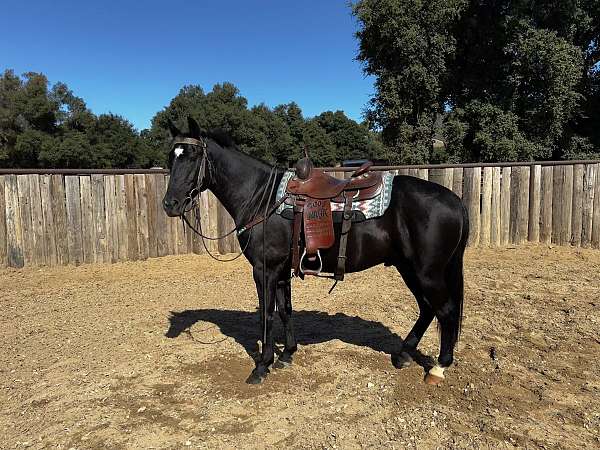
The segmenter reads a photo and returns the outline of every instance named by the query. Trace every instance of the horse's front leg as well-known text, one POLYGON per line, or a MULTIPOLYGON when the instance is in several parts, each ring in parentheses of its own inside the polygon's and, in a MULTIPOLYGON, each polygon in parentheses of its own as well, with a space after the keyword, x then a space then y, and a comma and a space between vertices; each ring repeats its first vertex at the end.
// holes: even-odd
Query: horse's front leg
POLYGON ((277 309, 284 328, 285 338, 284 350, 279 356, 273 367, 279 369, 289 366, 292 362, 292 355, 297 351, 297 344, 294 332, 292 320, 291 286, 291 281, 289 278, 284 280, 280 280, 277 285, 277 309))
POLYGON ((255 282, 257 289, 261 314, 260 315, 260 327, 261 331, 262 351, 256 363, 255 369, 251 373, 246 382, 250 384, 260 384, 269 372, 269 367, 274 363, 273 318, 277 287, 277 278, 272 271, 268 270, 263 281, 263 273, 262 268, 255 266, 253 273, 255 282))

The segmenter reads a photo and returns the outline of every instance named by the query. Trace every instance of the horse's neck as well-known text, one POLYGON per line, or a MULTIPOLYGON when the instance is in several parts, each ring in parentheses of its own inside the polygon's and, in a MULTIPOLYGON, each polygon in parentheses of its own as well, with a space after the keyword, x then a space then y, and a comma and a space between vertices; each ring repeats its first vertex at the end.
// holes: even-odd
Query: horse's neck
MULTIPOLYGON (((219 148, 220 149, 209 149, 209 158, 212 165, 210 182, 208 187, 222 204, 232 217, 237 226, 241 226, 253 219, 258 210, 260 200, 263 196, 263 192, 267 187, 272 167, 249 156, 235 150, 219 148)), ((265 197, 269 194, 267 190, 265 197)))

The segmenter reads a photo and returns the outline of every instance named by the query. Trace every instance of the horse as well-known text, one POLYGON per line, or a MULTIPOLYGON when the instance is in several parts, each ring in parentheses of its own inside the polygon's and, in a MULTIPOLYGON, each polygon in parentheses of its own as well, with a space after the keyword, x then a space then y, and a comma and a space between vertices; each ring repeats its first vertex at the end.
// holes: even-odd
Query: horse
MULTIPOLYGON (((182 216, 191 206, 200 192, 209 189, 227 210, 235 222, 240 246, 245 257, 251 264, 261 312, 262 347, 246 383, 261 384, 273 368, 279 369, 290 365, 297 348, 292 318, 291 283, 291 257, 292 221, 271 212, 276 200, 276 187, 286 171, 241 152, 224 132, 201 130, 194 118, 188 117, 188 133, 183 133, 169 120, 168 126, 173 139, 169 156, 170 177, 163 203, 164 212, 171 217, 182 216), (273 329, 275 304, 284 329, 284 348, 275 362, 273 329), (257 220, 264 211, 266 216, 257 220)), ((392 364, 398 368, 408 367, 416 354, 419 342, 435 317, 440 335, 440 348, 437 363, 426 372, 424 381, 435 386, 445 379, 444 371, 453 364, 455 347, 460 335, 463 312, 463 257, 469 233, 468 213, 459 197, 441 185, 414 177, 397 175, 393 180, 390 204, 382 216, 353 224, 347 238, 346 273, 362 271, 377 265, 394 266, 416 299, 419 309, 419 316, 398 351, 392 355, 392 364)), ((336 225, 336 245, 321 253, 323 272, 335 271, 340 228, 336 225)))

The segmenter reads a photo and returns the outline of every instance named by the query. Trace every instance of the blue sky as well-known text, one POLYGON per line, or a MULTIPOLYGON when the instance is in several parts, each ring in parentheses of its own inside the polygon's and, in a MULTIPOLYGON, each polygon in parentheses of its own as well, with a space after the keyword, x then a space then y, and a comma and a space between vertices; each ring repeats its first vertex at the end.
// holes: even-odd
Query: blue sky
POLYGON ((3 5, 0 21, 0 70, 13 69, 19 74, 29 71, 43 72, 52 82, 63 81, 96 113, 111 112, 124 116, 140 129, 149 127, 152 116, 167 105, 184 84, 198 84, 208 92, 216 82, 230 81, 235 84, 251 105, 263 102, 271 107, 296 100, 306 116, 313 116, 325 110, 340 110, 359 121, 363 109, 373 92, 373 79, 363 76, 360 64, 355 59, 358 44, 354 36, 357 26, 346 0, 277 1, 273 0, 169 1, 40 1, 8 1, 3 5))

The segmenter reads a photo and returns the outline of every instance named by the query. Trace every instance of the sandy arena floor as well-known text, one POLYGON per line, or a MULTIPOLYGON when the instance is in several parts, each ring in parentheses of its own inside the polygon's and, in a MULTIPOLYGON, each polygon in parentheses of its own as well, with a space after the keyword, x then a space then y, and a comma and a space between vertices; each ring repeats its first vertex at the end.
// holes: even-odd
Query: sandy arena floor
MULTIPOLYGON (((273 372, 262 386, 245 385, 259 333, 254 289, 248 264, 242 260, 222 265, 202 256, 168 257, 135 263, 46 269, 6 270, 0 272, 0 343, 0 448, 55 448, 59 449, 292 448, 600 448, 600 251, 537 247, 469 251, 466 261, 466 304, 462 339, 458 346, 456 362, 442 387, 424 385, 422 366, 396 370, 389 359, 416 318, 418 307, 394 269, 380 267, 350 276, 328 297, 329 281, 294 282, 295 321, 300 345, 293 367, 273 372)), ((432 326, 420 347, 426 355, 437 356, 437 331, 432 326)))

